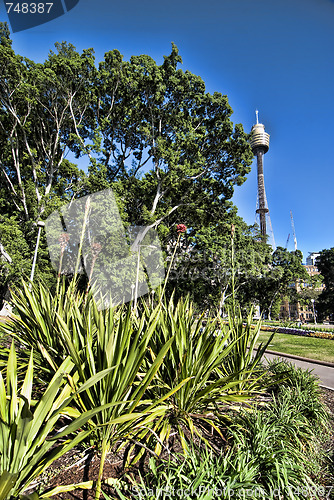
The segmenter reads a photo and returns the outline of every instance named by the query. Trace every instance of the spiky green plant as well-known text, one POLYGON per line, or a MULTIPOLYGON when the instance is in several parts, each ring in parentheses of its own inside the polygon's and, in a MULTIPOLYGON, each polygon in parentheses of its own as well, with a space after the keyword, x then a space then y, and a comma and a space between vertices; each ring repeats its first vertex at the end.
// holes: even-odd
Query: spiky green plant
POLYGON ((31 290, 26 284, 14 296, 14 303, 18 312, 2 330, 13 336, 26 346, 37 346, 35 357, 43 379, 48 381, 65 356, 69 356, 77 371, 73 377, 68 376, 74 391, 93 376, 109 369, 109 376, 81 394, 76 400, 78 412, 87 411, 104 404, 115 405, 91 420, 90 425, 93 430, 96 448, 101 452, 101 465, 97 487, 97 497, 99 496, 105 459, 108 452, 120 439, 132 437, 142 419, 147 427, 157 414, 162 415, 166 409, 162 401, 148 399, 143 402, 143 394, 155 375, 165 355, 173 341, 171 336, 163 345, 150 365, 143 367, 149 341, 159 320, 161 309, 159 305, 149 316, 141 319, 132 313, 131 306, 104 310, 100 311, 91 291, 86 294, 79 294, 72 283, 67 290, 63 284, 54 298, 42 283, 35 283, 31 290))
POLYGON ((77 379, 71 379, 75 390, 78 384, 83 383, 94 375, 104 370, 111 369, 107 376, 102 379, 88 390, 81 393, 78 402, 80 411, 87 411, 98 405, 122 402, 96 414, 89 424, 94 427, 94 440, 101 453, 100 467, 96 493, 96 498, 100 497, 103 469, 107 453, 118 441, 132 438, 142 425, 149 426, 152 421, 166 411, 166 407, 162 404, 163 398, 153 400, 143 396, 159 368, 173 341, 173 337, 168 338, 159 348, 155 358, 149 366, 144 367, 144 361, 147 353, 148 345, 160 319, 160 307, 156 308, 147 318, 138 319, 132 311, 130 304, 126 307, 116 309, 100 310, 92 297, 89 302, 89 309, 87 323, 82 321, 79 308, 74 310, 71 319, 66 322, 58 315, 58 324, 68 352, 77 370, 77 379), (72 341, 73 331, 75 338, 83 339, 80 350, 72 341), (97 332, 94 336, 91 331, 97 332))
POLYGON ((253 309, 251 309, 246 319, 244 319, 239 308, 232 306, 229 310, 229 320, 228 329, 230 334, 229 341, 232 346, 231 351, 221 368, 220 372, 220 376, 235 376, 240 380, 235 389, 242 390, 246 387, 259 389, 261 384, 260 379, 265 376, 265 372, 261 366, 261 361, 266 350, 274 335, 273 333, 265 344, 260 344, 255 353, 254 349, 260 333, 261 325, 261 320, 259 320, 253 326, 253 309))
POLYGON ((33 401, 33 384, 34 380, 33 353, 31 353, 22 386, 18 388, 17 371, 17 358, 13 342, 7 362, 6 381, 0 371, 0 500, 15 498, 24 491, 35 478, 39 475, 55 460, 71 449, 88 436, 90 430, 80 431, 70 440, 68 436, 77 431, 99 412, 105 408, 99 405, 90 411, 83 413, 77 413, 77 417, 73 420, 60 432, 54 432, 61 416, 73 414, 72 408, 68 406, 75 396, 88 389, 107 373, 102 372, 87 380, 85 385, 80 386, 76 395, 68 384, 64 385, 64 380, 73 368, 73 364, 69 358, 65 359, 40 397, 39 401, 33 401))
MULTIPOLYGON (((49 381, 68 354, 68 346, 62 335, 62 331, 59 327, 58 322, 59 317, 68 324, 76 319, 76 311, 80 310, 80 319, 85 325, 89 307, 89 300, 85 301, 84 294, 76 290, 74 281, 69 288, 65 286, 64 279, 55 295, 43 282, 37 282, 29 285, 23 281, 20 288, 16 288, 12 293, 12 301, 16 312, 5 322, 0 324, 0 333, 14 338, 21 344, 20 355, 21 361, 24 365, 29 357, 31 348, 34 348, 34 364, 42 381, 49 381)), ((73 343, 77 349, 81 348, 82 339, 76 337, 77 329, 73 329, 71 333, 73 343)), ((8 353, 6 348, 2 348, 2 360, 6 359, 8 353)), ((87 295, 91 298, 92 292, 87 295)))
MULTIPOLYGON (((223 333, 219 318, 209 320, 205 323, 202 318, 195 318, 189 298, 180 300, 175 305, 173 296, 168 304, 160 307, 160 316, 150 340, 147 361, 148 366, 155 360, 161 347, 172 338, 175 338, 147 392, 151 399, 164 398, 169 407, 167 412, 158 419, 153 429, 141 431, 141 439, 148 439, 152 442, 156 439, 155 453, 160 453, 164 443, 168 441, 173 428, 176 428, 183 447, 186 453, 188 446, 186 433, 198 437, 208 443, 204 435, 214 429, 223 438, 220 426, 220 417, 226 404, 230 402, 242 402, 250 398, 250 392, 246 387, 241 391, 235 389, 240 382, 236 374, 218 377, 218 370, 227 358, 233 347, 233 342, 228 344, 229 332, 223 333)), ((144 313, 148 318, 151 309, 144 307, 144 313)))

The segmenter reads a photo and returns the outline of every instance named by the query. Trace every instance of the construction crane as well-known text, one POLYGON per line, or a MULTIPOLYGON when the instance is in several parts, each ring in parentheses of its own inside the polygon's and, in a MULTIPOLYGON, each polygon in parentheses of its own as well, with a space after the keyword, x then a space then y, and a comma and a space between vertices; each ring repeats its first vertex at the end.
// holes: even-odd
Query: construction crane
POLYGON ((290 209, 291 224, 293 232, 294 242, 294 248, 296 252, 297 249, 297 242, 295 230, 294 221, 292 213, 292 212, 290 209))
POLYGON ((286 242, 285 249, 287 249, 290 237, 290 233, 289 232, 286 242))

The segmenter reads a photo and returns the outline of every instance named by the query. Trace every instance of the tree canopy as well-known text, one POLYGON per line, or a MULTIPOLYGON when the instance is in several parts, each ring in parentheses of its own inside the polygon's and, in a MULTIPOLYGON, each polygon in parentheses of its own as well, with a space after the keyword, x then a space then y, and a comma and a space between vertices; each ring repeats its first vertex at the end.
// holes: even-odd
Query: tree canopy
MULTIPOLYGON (((1 273, 1 284, 5 285, 30 267, 36 241, 37 222, 45 219, 62 205, 89 194, 112 188, 125 227, 135 225, 157 230, 167 262, 177 242, 176 224, 181 223, 188 227, 175 263, 176 282, 180 293, 187 291, 200 301, 202 293, 208 298, 206 305, 216 304, 226 297, 230 274, 230 224, 236 225, 236 260, 238 271, 238 285, 245 293, 247 281, 264 275, 270 261, 270 247, 263 242, 254 228, 249 228, 239 216, 231 200, 234 189, 245 181, 253 156, 246 134, 241 124, 232 124, 232 112, 227 96, 217 92, 207 93, 202 78, 180 68, 182 61, 175 44, 159 66, 149 55, 132 56, 127 62, 117 50, 108 51, 100 63, 96 63, 93 49, 85 49, 81 54, 68 42, 57 43, 44 63, 37 63, 19 55, 13 50, 6 25, 0 25, 0 130, 1 224, 17 228, 17 241, 22 241, 24 266, 12 268, 16 250, 6 237, 1 241, 2 257, 6 271, 1 273), (75 165, 76 158, 87 162, 83 170, 75 165), (189 279, 180 279, 181 266, 185 277, 187 269, 189 279)), ((38 272, 52 280, 45 240, 43 236, 38 261, 38 272)))
POLYGON ((317 308, 321 319, 325 319, 328 315, 332 319, 334 319, 334 246, 333 248, 327 249, 322 250, 316 260, 316 265, 318 269, 323 277, 323 281, 325 288, 322 292, 318 298, 317 304, 317 308))
POLYGON ((90 193, 112 187, 117 197, 125 223, 157 228, 166 248, 175 235, 171 229, 179 221, 186 224, 192 237, 202 228, 211 223, 227 222, 229 211, 234 218, 231 201, 233 186, 242 184, 253 158, 242 126, 231 123, 232 110, 226 96, 216 92, 212 95, 206 92, 203 79, 178 67, 182 61, 176 45, 160 66, 148 55, 134 56, 126 62, 117 50, 107 52, 102 62, 95 64, 94 49, 86 49, 80 55, 70 43, 59 43, 43 64, 34 62, 15 53, 11 46, 6 26, 2 24, 0 51, 0 168, 2 183, 2 217, 14 215, 32 253, 35 241, 37 221, 45 218, 61 204, 90 193), (87 160, 87 171, 80 170, 66 158, 69 153, 87 160))
POLYGON ((302 264, 303 254, 298 250, 290 252, 284 248, 279 246, 270 257, 268 264, 265 268, 263 273, 251 278, 248 283, 246 288, 247 294, 257 300, 262 312, 270 319, 272 317, 278 317, 280 310, 281 301, 283 296, 288 296, 292 301, 296 300, 295 285, 298 280, 303 280, 308 278, 305 268, 302 264))

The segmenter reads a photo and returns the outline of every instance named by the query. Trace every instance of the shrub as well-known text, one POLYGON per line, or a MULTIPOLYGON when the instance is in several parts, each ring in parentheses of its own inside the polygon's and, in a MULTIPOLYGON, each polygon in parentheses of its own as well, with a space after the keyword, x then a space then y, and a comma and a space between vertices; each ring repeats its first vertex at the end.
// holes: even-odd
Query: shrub
MULTIPOLYGON (((56 427, 61 417, 72 414, 72 409, 68 406, 76 395, 68 384, 64 385, 64 380, 73 368, 70 358, 66 358, 53 377, 43 393, 39 395, 39 401, 33 401, 33 353, 31 353, 23 382, 19 389, 17 378, 17 359, 13 342, 7 360, 6 382, 0 371, 0 500, 15 498, 40 474, 54 461, 85 439, 90 431, 81 431, 72 439, 65 439, 59 444, 58 439, 66 437, 81 428, 91 418, 106 407, 99 406, 91 411, 80 414, 60 431, 55 433, 56 427)), ((79 389, 78 394, 91 386, 99 377, 95 376, 79 389)))

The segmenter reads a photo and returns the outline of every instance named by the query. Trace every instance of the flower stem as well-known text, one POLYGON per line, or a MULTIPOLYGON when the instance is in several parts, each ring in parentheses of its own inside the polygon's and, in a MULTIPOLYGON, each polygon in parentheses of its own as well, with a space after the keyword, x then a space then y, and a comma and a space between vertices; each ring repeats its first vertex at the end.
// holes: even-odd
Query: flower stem
POLYGON ((160 303, 161 303, 164 296, 166 286, 170 272, 175 256, 178 244, 179 244, 180 238, 182 233, 180 232, 179 231, 178 237, 173 254, 168 268, 167 273, 165 280, 164 286, 162 291, 160 299, 160 303))

